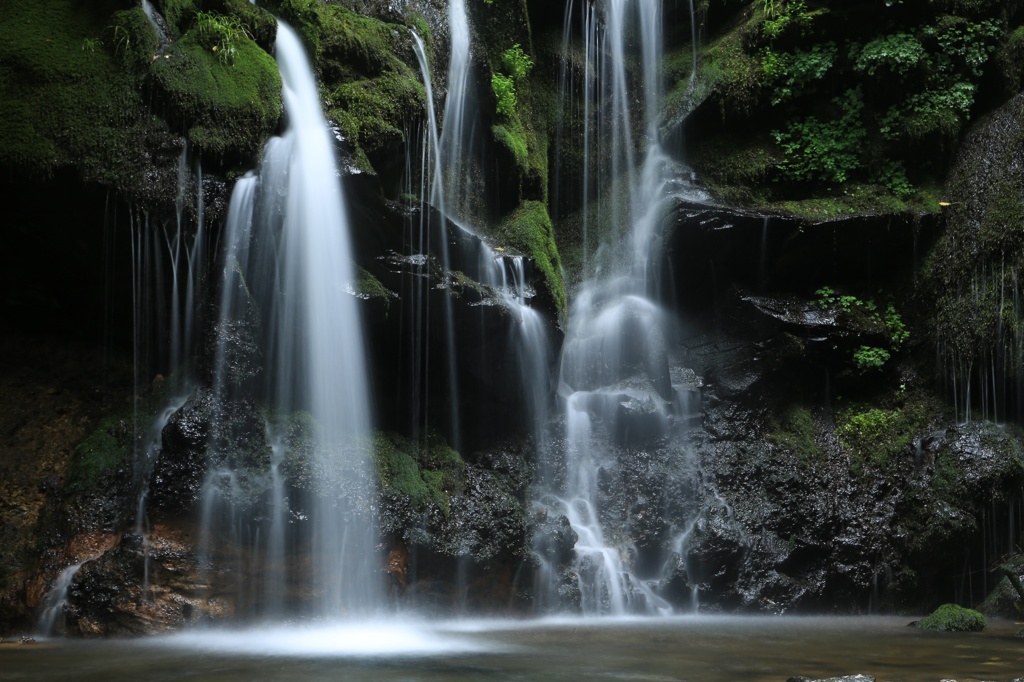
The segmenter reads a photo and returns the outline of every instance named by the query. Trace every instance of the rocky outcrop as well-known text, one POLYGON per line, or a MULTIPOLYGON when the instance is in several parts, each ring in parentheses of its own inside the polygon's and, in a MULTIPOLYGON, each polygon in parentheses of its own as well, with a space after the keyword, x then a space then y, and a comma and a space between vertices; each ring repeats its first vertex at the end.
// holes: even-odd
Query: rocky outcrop
MULTIPOLYGON (((572 200, 548 195, 579 171, 579 159, 550 145, 562 8, 500 1, 474 4, 477 100, 486 124, 471 185, 491 188, 470 201, 481 235, 462 229, 407 191, 421 142, 412 132, 426 105, 412 53, 412 29, 425 40, 440 94, 446 37, 443 2, 279 3, 313 48, 345 161, 361 279, 349 293, 363 301, 380 433, 374 436, 377 487, 323 474, 306 414, 274 414, 234 390, 263 379, 256 317, 220 323, 198 316, 208 333, 195 350, 192 385, 161 421, 170 396, 148 380, 167 369, 159 351, 166 329, 137 332, 138 377, 98 378, 64 349, 17 338, 5 361, 1 394, 18 396, 3 412, 0 474, 0 625, 22 628, 37 615, 63 569, 78 564, 60 619, 69 634, 93 635, 163 632, 197 623, 257 617, 267 595, 239 594, 238 575, 251 573, 299 610, 318 599, 304 581, 311 569, 305 529, 317 501, 341 493, 378 528, 381 545, 373 559, 387 577, 393 601, 441 613, 576 610, 582 601, 572 562, 576 533, 551 504, 529 498, 538 469, 565 458, 563 438, 537 444, 522 395, 512 332, 519 320, 482 259, 509 273, 523 255, 528 305, 543 312, 553 365, 573 260, 563 262, 558 248, 572 246, 572 200), (274 447, 289 523, 299 529, 280 576, 254 556, 272 502, 274 447), (489 81, 513 41, 538 57, 533 76, 519 84, 520 111, 501 119, 489 81), (224 516, 204 538, 197 529, 210 488, 224 516), (553 572, 555 604, 538 604, 535 577, 553 572), (219 350, 228 358, 222 393, 212 365, 219 350)), ((932 604, 951 575, 979 572, 1002 547, 1024 475, 1019 430, 976 420, 981 416, 1019 419, 1019 229, 1021 99, 1012 100, 965 138, 941 215, 931 196, 891 202, 903 179, 924 180, 943 167, 941 151, 920 174, 864 156, 853 173, 871 188, 838 185, 812 201, 796 203, 799 147, 773 147, 767 131, 787 125, 776 109, 747 140, 722 131, 719 105, 747 102, 749 115, 782 87, 763 73, 769 54, 794 56, 805 34, 774 43, 764 27, 773 19, 753 4, 729 3, 707 9, 705 63, 724 66, 679 133, 709 188, 753 210, 681 201, 670 216, 654 290, 678 325, 657 334, 631 330, 629 371, 590 405, 605 460, 597 476, 603 525, 650 592, 678 611, 863 611, 932 604), (931 329, 958 388, 953 411, 939 396, 931 329)), ((234 0, 217 3, 218 14, 247 21, 231 59, 216 56, 189 3, 161 3, 167 40, 154 40, 141 9, 118 1, 61 17, 74 26, 51 40, 25 34, 38 53, 3 42, 0 73, 11 85, 0 164, 53 176, 51 181, 9 180, 21 201, 5 234, 4 309, 18 326, 85 333, 101 317, 116 328, 136 314, 137 277, 109 275, 122 291, 105 313, 94 303, 104 295, 103 261, 126 270, 144 228, 162 242, 197 228, 201 214, 214 235, 226 209, 229 176, 250 167, 280 113, 270 55, 274 27, 264 10, 234 0), (115 239, 101 250, 103 214, 115 239), (110 186, 133 204, 106 203, 110 186), (53 88, 71 82, 69 106, 53 88)), ((219 294, 212 265, 194 271, 210 301, 219 294)), ((895 29, 918 21, 897 7, 884 19, 895 29)), ((12 10, 0 33, 25 25, 25 7, 12 10)), ((847 63, 841 77, 854 86, 865 78, 847 63)), ((812 16, 834 27, 846 10, 812 16)), ((552 416, 549 433, 564 433, 562 417, 552 416)), ((919 155, 900 146, 904 162, 919 155)))

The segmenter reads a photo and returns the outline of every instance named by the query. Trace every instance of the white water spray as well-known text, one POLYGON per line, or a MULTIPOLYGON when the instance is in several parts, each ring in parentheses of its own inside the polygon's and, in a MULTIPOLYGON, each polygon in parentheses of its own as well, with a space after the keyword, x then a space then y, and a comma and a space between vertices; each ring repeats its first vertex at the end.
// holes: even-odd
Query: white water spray
POLYGON ((613 438, 633 438, 638 431, 665 432, 671 419, 690 416, 681 412, 687 388, 673 384, 667 358, 673 323, 652 294, 657 291, 661 226, 672 203, 681 198, 705 198, 679 179, 690 175, 663 152, 657 135, 661 95, 661 0, 610 0, 602 5, 594 4, 582 17, 586 59, 582 226, 585 275, 591 278, 580 285, 571 308, 561 358, 559 394, 565 405, 566 445, 564 482, 541 490, 541 508, 567 519, 577 537, 573 574, 577 577, 581 609, 585 614, 668 613, 671 609, 630 566, 635 549, 619 529, 605 528, 599 482, 601 472, 614 472, 618 466, 613 438), (637 79, 627 69, 634 48, 639 52, 640 73, 637 79), (640 109, 631 84, 638 81, 643 87, 640 109), (587 241, 592 234, 604 235, 595 251, 587 241), (624 407, 642 416, 633 424, 623 412, 624 407), (589 134, 592 108, 596 135, 589 134), (634 125, 636 115, 642 116, 643 127, 634 125), (629 36, 637 36, 638 45, 629 44, 629 36))
MULTIPOLYGON (((307 411, 316 423, 311 467, 317 472, 319 490, 308 502, 311 564, 307 584, 316 596, 312 614, 326 619, 377 613, 383 598, 376 570, 375 536, 371 514, 350 492, 358 488, 362 500, 372 499, 374 486, 370 464, 370 413, 361 324, 356 299, 350 292, 355 279, 349 225, 330 133, 322 114, 316 82, 299 38, 285 23, 279 23, 276 52, 283 83, 288 126, 282 136, 268 141, 259 175, 241 179, 234 190, 226 231, 225 277, 221 313, 223 326, 251 314, 253 305, 265 318, 260 325, 266 362, 264 398, 279 415, 307 411)), ((286 563, 287 529, 279 446, 264 477, 269 493, 266 527, 253 531, 261 564, 251 570, 264 576, 264 585, 243 587, 261 595, 266 617, 280 616, 280 567, 286 563)), ((210 471, 203 514, 207 524, 230 521, 234 486, 243 485, 230 471, 210 471)), ((219 348, 215 389, 224 398, 233 391, 245 390, 224 374, 224 347, 219 348)), ((204 524, 204 544, 209 545, 210 529, 204 524)))

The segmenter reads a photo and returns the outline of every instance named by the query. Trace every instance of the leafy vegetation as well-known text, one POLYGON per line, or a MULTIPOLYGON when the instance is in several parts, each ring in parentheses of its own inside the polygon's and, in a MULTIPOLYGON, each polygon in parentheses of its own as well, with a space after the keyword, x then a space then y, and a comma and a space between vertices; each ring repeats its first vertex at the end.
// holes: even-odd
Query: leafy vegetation
POLYGON ((783 178, 796 181, 816 181, 826 184, 845 182, 861 164, 860 155, 867 133, 860 120, 863 109, 863 99, 859 90, 849 90, 842 96, 833 100, 833 114, 826 118, 812 116, 795 120, 788 124, 785 130, 773 132, 774 139, 782 148, 784 159, 778 166, 783 178))
POLYGON ((497 102, 496 108, 498 113, 506 118, 510 118, 515 115, 517 102, 516 89, 516 82, 520 81, 528 75, 533 66, 533 61, 522 49, 518 43, 504 51, 502 58, 502 63, 505 73, 495 72, 492 76, 492 86, 497 102))
POLYGON ((770 87, 772 105, 777 105, 792 99, 803 91, 808 83, 822 79, 833 66, 837 55, 837 47, 833 41, 817 45, 806 51, 798 49, 793 52, 779 52, 769 49, 763 51, 761 57, 761 66, 764 76, 764 83, 770 87))
POLYGON ((902 78, 928 57, 923 45, 914 35, 903 33, 881 36, 861 47, 854 45, 849 56, 853 60, 853 70, 872 76, 880 74, 902 78))
POLYGON ((841 294, 832 288, 827 286, 818 289, 815 293, 817 305, 823 309, 833 309, 848 317, 854 326, 865 331, 884 331, 890 344, 888 349, 873 346, 861 345, 853 354, 854 363, 862 371, 882 368, 891 357, 891 352, 900 348, 909 338, 910 334, 894 304, 888 303, 883 310, 872 298, 862 299, 852 294, 841 294))
MULTIPOLYGON (((695 164, 712 189, 726 200, 806 213, 806 209, 792 202, 830 198, 840 214, 864 211, 859 202, 846 200, 850 186, 859 186, 899 212, 935 210, 930 188, 941 182, 957 136, 972 117, 984 83, 992 83, 991 65, 996 55, 1008 82, 1021 83, 1024 30, 1016 43, 1004 22, 1020 14, 1018 9, 1000 12, 990 3, 935 3, 914 13, 884 9, 867 19, 839 5, 791 0, 761 0, 743 23, 710 40, 701 61, 700 84, 709 86, 731 128, 746 124, 749 137, 771 139, 774 148, 766 153, 768 167, 756 177, 708 177, 706 166, 724 166, 720 156, 712 160, 712 145, 694 144, 695 164)), ((677 86, 670 91, 668 118, 676 121, 690 91, 677 86)))
POLYGON ((862 345, 859 349, 854 352, 853 357, 858 368, 862 371, 870 369, 881 369, 891 357, 889 352, 882 348, 862 345))

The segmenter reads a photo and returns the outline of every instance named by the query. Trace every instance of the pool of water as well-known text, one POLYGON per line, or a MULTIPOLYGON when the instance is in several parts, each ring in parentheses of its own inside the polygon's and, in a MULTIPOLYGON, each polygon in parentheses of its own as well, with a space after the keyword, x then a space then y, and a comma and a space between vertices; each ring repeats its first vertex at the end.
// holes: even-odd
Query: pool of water
POLYGON ((698 617, 623 620, 477 621, 417 622, 406 619, 349 625, 197 631, 173 636, 141 639, 88 641, 50 640, 31 645, 0 645, 0 680, 72 680, 114 682, 125 680, 204 680, 230 682, 245 680, 379 680, 401 682, 467 680, 630 680, 712 682, 783 682, 792 675, 823 677, 860 673, 875 675, 879 682, 956 680, 960 682, 981 680, 1008 681, 1024 675, 1024 641, 1013 637, 1018 625, 996 621, 983 633, 933 633, 907 627, 908 618, 886 617, 698 617))

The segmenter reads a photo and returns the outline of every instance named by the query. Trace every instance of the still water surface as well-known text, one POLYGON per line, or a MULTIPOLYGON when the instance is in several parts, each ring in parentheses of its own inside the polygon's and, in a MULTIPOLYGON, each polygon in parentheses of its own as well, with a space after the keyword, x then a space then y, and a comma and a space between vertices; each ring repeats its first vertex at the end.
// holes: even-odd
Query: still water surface
POLYGON ((255 680, 358 680, 400 682, 475 680, 630 680, 706 682, 783 682, 792 675, 823 677, 857 673, 876 675, 878 682, 936 682, 941 679, 1007 681, 1024 674, 1024 641, 1013 637, 1017 624, 995 622, 983 633, 962 634, 921 632, 906 626, 909 618, 883 617, 828 618, 820 617, 684 617, 680 618, 629 620, 485 621, 361 624, 357 626, 272 628, 241 631, 199 631, 176 636, 131 640, 76 641, 52 640, 34 645, 0 645, 0 680, 74 680, 103 682, 185 680, 228 682, 255 680))

